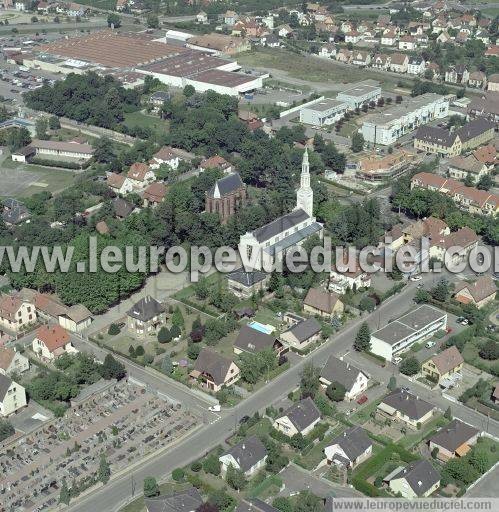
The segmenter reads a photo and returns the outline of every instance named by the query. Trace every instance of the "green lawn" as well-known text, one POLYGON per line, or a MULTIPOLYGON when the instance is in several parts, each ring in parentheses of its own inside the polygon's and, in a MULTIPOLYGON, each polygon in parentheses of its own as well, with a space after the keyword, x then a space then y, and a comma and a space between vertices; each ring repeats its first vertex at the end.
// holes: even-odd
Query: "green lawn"
POLYGON ((349 418, 352 423, 359 424, 363 424, 368 421, 371 417, 371 413, 375 411, 377 407, 384 397, 380 397, 380 398, 372 402, 366 404, 366 405, 359 409, 349 418))
POLYGON ((325 447, 329 445, 334 438, 338 436, 341 432, 347 428, 346 426, 338 422, 329 433, 325 436, 323 440, 314 445, 310 451, 304 455, 300 456, 295 459, 296 463, 305 468, 311 470, 316 468, 317 466, 325 457, 324 451, 325 447))
POLYGON ((116 0, 82 0, 77 3, 100 9, 115 11, 114 10, 116 6, 116 0))
POLYGON ((435 432, 441 427, 445 426, 449 421, 442 415, 438 414, 418 431, 408 431, 404 437, 399 441, 401 446, 405 448, 412 448, 417 444, 424 439, 428 437, 435 432))
POLYGON ((160 119, 159 117, 152 115, 139 111, 131 112, 125 114, 125 119, 122 123, 130 128, 134 127, 145 128, 153 129, 156 133, 161 134, 167 133, 169 129, 169 125, 168 121, 160 119))

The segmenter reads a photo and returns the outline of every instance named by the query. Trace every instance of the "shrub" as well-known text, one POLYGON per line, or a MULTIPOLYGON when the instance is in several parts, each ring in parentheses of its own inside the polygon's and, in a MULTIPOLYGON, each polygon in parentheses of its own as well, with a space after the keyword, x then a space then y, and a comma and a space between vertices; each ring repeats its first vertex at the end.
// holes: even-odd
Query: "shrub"
POLYGON ((149 365, 153 363, 154 359, 154 358, 151 354, 146 353, 143 357, 143 361, 144 363, 149 365))
POLYGON ((172 340, 172 336, 170 331, 166 326, 162 326, 158 332, 158 337, 157 335, 158 342, 162 344, 167 343, 168 343, 172 340))
POLYGON ((172 478, 177 482, 181 482, 184 480, 185 474, 184 470, 181 468, 177 468, 172 471, 172 478))
POLYGON ((142 356, 145 354, 145 351, 142 345, 138 345, 135 349, 135 354, 137 357, 142 356))
POLYGON ((192 463, 190 467, 192 471, 196 473, 202 470, 202 466, 201 462, 197 461, 196 461, 192 463))
POLYGON ((114 323, 111 323, 108 329, 108 334, 114 336, 119 334, 120 333, 120 329, 118 325, 114 323))

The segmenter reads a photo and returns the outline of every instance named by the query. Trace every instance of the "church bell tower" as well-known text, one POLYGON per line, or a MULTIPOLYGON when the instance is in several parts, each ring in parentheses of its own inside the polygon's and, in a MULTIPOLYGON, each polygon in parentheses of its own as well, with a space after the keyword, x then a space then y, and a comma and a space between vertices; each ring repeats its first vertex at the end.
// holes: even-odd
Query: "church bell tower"
POLYGON ((311 218, 313 215, 313 192, 310 183, 309 161, 308 156, 308 149, 306 149, 303 157, 300 183, 300 187, 297 191, 297 200, 296 209, 303 209, 311 218))

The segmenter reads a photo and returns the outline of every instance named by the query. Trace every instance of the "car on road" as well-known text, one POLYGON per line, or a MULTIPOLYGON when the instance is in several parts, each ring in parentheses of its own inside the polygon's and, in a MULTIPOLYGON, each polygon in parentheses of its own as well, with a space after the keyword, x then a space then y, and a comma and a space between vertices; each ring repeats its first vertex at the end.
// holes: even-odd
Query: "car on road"
POLYGON ((247 415, 245 415, 239 420, 239 424, 243 424, 247 423, 250 419, 251 418, 247 415))
POLYGON ((220 412, 221 410, 221 408, 220 404, 216 404, 214 405, 209 407, 208 410, 212 412, 220 412))
POLYGON ((422 280, 422 276, 419 274, 415 275, 411 275, 409 279, 414 282, 422 280))
POLYGON ((432 340, 428 341, 425 345, 425 347, 429 349, 435 346, 435 341, 432 340))

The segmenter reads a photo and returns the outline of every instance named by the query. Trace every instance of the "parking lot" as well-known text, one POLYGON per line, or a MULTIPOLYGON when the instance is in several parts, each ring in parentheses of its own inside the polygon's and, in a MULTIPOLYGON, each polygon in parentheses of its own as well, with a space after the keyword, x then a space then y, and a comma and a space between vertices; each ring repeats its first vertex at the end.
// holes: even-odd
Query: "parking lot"
POLYGON ((0 501, 6 510, 42 511, 54 506, 58 501, 61 486, 64 478, 70 488, 74 485, 81 489, 89 487, 95 483, 101 455, 104 454, 113 474, 154 453, 181 437, 199 423, 195 416, 141 388, 122 381, 67 412, 65 416, 47 423, 40 429, 19 440, 0 456, 0 468, 3 476, 0 486, 0 501))

